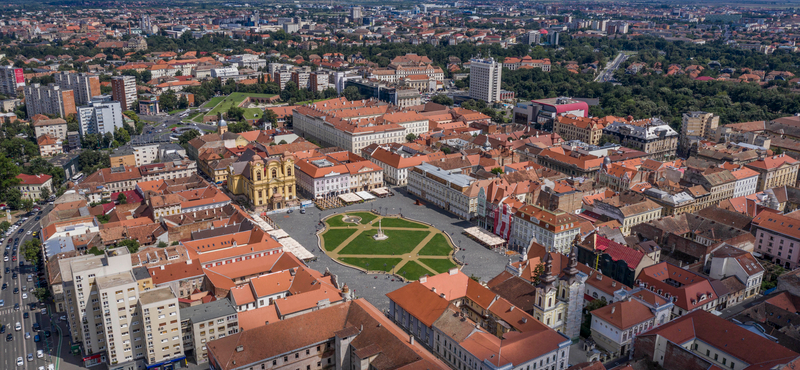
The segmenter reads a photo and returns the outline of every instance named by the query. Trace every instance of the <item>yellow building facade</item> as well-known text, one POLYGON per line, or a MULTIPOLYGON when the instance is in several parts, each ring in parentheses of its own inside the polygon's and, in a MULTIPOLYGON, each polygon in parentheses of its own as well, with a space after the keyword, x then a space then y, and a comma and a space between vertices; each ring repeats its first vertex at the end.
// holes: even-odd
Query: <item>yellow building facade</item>
POLYGON ((235 195, 245 195, 251 204, 258 209, 280 209, 297 202, 296 189, 296 180, 294 164, 294 157, 290 155, 284 155, 279 158, 271 158, 263 159, 255 154, 241 172, 237 173, 234 166, 229 166, 227 187, 229 191, 235 195))

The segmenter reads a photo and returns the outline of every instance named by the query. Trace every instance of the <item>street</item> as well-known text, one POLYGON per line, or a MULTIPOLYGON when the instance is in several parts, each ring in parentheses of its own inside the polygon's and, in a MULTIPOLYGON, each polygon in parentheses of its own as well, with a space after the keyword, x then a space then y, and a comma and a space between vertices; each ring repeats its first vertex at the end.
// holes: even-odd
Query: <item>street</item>
POLYGON ((607 64, 606 68, 602 70, 594 80, 596 82, 608 82, 614 79, 614 71, 629 57, 623 53, 619 53, 614 60, 607 64))
MULTIPOLYGON (((47 368, 48 362, 54 360, 49 354, 53 351, 53 344, 59 344, 59 334, 52 329, 50 317, 43 317, 40 308, 30 309, 29 303, 39 303, 32 291, 38 279, 36 268, 24 261, 20 251, 23 243, 34 236, 26 234, 30 230, 39 231, 39 222, 34 215, 23 223, 18 230, 8 236, 4 248, 10 255, 15 254, 19 260, 15 262, 10 258, 4 264, 2 282, 9 285, 0 292, 0 297, 4 302, 4 306, 0 308, 0 323, 6 325, 0 350, 2 357, 0 363, 4 369, 16 369, 35 370, 41 367, 47 368), (16 253, 11 253, 15 238, 20 238, 19 246, 16 253), (36 333, 33 329, 33 323, 41 324, 41 331, 36 333), (17 366, 17 357, 23 357, 23 366, 17 366), (43 358, 37 358, 37 350, 43 350, 43 358), (22 327, 20 331, 15 331, 15 326, 18 321, 22 327), (33 339, 36 334, 40 335, 41 341, 37 343, 33 339), (12 334, 14 340, 6 341, 7 334, 12 334), (51 338, 46 338, 44 331, 51 331, 51 338), (33 355, 33 361, 27 361, 27 354, 33 355), (29 274, 33 276, 32 281, 28 283, 27 278, 29 274), (30 333, 30 339, 25 339, 25 332, 30 333), (14 304, 19 304, 19 310, 14 310, 14 304), (23 319, 24 313, 29 313, 29 318, 23 319), (16 287, 20 290, 17 294, 12 293, 16 287), (18 274, 16 279, 12 278, 14 272, 18 274), (19 267, 20 262, 24 263, 24 268, 19 267), (28 297, 23 300, 23 294, 28 297), (9 269, 7 274, 5 268, 9 269)), ((42 207, 42 214, 46 214, 53 206, 42 207)))

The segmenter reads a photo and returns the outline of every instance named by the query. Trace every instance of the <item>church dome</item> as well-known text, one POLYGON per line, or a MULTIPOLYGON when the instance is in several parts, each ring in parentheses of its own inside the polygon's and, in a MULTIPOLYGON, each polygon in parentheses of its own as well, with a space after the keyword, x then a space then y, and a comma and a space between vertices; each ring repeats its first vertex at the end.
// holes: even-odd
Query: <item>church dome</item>
POLYGON ((220 127, 227 126, 227 122, 223 119, 220 119, 219 124, 220 127))

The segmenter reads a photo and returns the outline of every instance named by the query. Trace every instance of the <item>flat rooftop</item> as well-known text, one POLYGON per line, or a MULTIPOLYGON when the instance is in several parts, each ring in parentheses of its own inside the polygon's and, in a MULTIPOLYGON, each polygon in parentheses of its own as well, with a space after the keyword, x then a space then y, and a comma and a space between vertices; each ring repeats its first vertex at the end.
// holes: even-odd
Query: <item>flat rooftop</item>
POLYGON ((110 289, 115 287, 124 285, 128 285, 132 283, 136 283, 130 271, 126 271, 111 275, 99 277, 94 280, 99 290, 100 289, 110 289))
POLYGON ((140 293, 140 298, 139 300, 142 306, 148 305, 170 299, 174 299, 176 298, 172 291, 170 287, 166 286, 161 288, 155 289, 140 293))

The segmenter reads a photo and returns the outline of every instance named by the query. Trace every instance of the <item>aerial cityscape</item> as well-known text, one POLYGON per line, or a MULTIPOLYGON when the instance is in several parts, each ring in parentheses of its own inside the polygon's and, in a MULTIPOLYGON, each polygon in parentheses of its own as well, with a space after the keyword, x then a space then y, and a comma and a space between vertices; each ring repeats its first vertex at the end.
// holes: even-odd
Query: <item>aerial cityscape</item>
POLYGON ((713 2, 621 1, 308 1, 10 0, 0 3, 0 216, 0 243, 4 250, 0 284, 0 369, 15 370, 409 370, 787 370, 800 368, 800 3, 794 0, 713 2))

